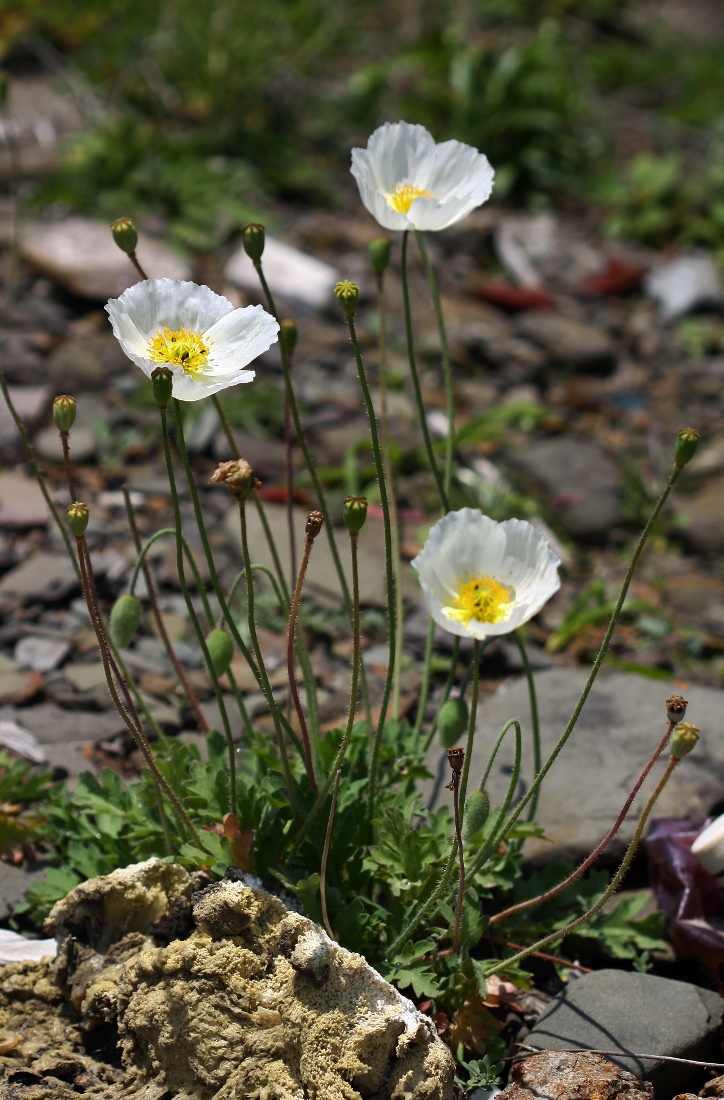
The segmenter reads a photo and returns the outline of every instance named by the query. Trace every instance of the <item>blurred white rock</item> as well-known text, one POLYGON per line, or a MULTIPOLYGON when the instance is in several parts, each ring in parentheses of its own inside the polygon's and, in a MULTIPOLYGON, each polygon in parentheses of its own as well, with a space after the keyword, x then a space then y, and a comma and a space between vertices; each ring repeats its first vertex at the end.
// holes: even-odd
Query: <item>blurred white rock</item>
POLYGON ((704 306, 717 305, 722 303, 722 290, 718 268, 711 256, 704 254, 690 254, 681 256, 657 268, 648 275, 644 282, 644 290, 658 305, 661 317, 664 321, 672 321, 704 306))
MULTIPOLYGON (((341 277, 333 267, 282 242, 267 236, 262 261, 264 274, 272 294, 314 310, 324 310, 333 301, 334 287, 341 277)), ((239 246, 228 261, 224 270, 225 276, 231 283, 261 300, 261 291, 258 276, 252 262, 244 251, 243 246, 239 246)))
POLYGON ((0 929, 0 964, 23 962, 36 962, 47 957, 54 958, 57 951, 56 939, 27 939, 21 935, 7 929, 0 929))

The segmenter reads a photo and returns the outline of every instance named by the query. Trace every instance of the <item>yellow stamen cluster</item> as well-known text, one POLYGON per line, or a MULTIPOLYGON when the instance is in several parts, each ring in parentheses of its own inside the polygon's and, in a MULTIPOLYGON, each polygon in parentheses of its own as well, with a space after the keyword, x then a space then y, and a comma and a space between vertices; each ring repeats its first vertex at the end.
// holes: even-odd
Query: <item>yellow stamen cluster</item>
POLYGON ((472 620, 482 623, 497 623, 505 620, 509 617, 515 598, 515 589, 489 576, 482 575, 475 577, 468 574, 465 579, 459 577, 458 592, 451 606, 446 607, 442 610, 448 619, 466 625, 472 620))
POLYGON ((387 195, 386 199, 389 205, 396 211, 405 214, 407 214, 413 201, 419 197, 429 198, 433 197, 431 193, 425 189, 417 187, 409 183, 398 184, 396 191, 387 195))
POLYGON ((204 339, 203 334, 183 328, 171 331, 167 326, 163 330, 159 329, 154 337, 149 341, 147 355, 152 361, 173 366, 180 366, 185 374, 192 375, 203 373, 207 368, 207 361, 210 350, 210 342, 204 339))

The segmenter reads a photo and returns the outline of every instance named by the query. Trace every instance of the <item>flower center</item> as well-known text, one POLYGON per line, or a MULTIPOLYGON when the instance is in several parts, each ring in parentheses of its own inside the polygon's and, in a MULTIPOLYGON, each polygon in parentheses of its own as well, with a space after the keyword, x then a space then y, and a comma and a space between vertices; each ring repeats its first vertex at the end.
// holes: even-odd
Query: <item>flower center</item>
POLYGON ((467 574, 466 578, 459 578, 457 595, 450 606, 442 608, 447 619, 466 625, 472 620, 483 623, 497 623, 505 620, 509 617, 515 598, 515 589, 489 576, 482 575, 475 577, 467 574))
POLYGON ((396 211, 405 214, 407 214, 413 201, 419 197, 424 197, 429 198, 433 197, 430 192, 423 188, 417 187, 409 183, 398 184, 395 192, 387 195, 386 199, 389 205, 396 211))
POLYGON ((192 375, 203 373, 207 368, 207 362, 211 342, 205 340, 203 334, 183 328, 173 331, 164 326, 163 330, 157 330, 156 335, 149 341, 147 354, 152 361, 173 366, 180 366, 185 374, 192 375))

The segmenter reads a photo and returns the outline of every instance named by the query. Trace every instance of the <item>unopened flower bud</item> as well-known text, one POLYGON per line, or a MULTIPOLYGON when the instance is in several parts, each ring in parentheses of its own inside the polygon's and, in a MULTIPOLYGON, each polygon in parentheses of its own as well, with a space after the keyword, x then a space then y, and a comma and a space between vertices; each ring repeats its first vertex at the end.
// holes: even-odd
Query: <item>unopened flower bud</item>
POLYGON ((80 502, 73 502, 67 509, 67 516, 70 528, 74 536, 79 537, 83 536, 87 527, 89 516, 89 510, 87 504, 80 502))
POLYGON ((137 597, 129 593, 125 593, 117 599, 112 609, 110 617, 110 630, 112 638, 117 647, 122 649, 128 646, 140 623, 141 615, 141 604, 137 597))
POLYGON ((490 807, 490 800, 487 791, 478 789, 471 792, 466 798, 463 823, 463 836, 465 840, 470 840, 484 825, 489 815, 490 807))
POLYGON ((219 628, 215 628, 207 635, 206 644, 214 671, 218 677, 224 675, 229 669, 233 656, 234 649, 232 638, 228 632, 219 628))
POLYGON ((209 480, 209 484, 216 484, 225 483, 232 496, 239 500, 245 500, 252 489, 259 483, 255 480, 253 469, 248 461, 242 458, 220 463, 216 470, 209 480))
POLYGON ((54 399, 52 411, 53 418, 55 425, 60 432, 69 432, 74 423, 76 415, 76 401, 72 396, 66 395, 59 395, 54 399))
POLYGON ((111 229, 114 241, 119 248, 125 253, 129 255, 134 253, 138 242, 138 235, 133 221, 127 217, 122 217, 114 221, 111 225, 111 229))
POLYGON ((681 695, 672 695, 666 701, 666 707, 667 719, 671 722, 678 723, 684 720, 688 703, 681 695))
POLYGON ((469 717, 468 708, 464 698, 458 697, 447 699, 441 708, 438 720, 438 736, 441 746, 447 748, 455 745, 468 729, 469 717))
POLYGON ((675 467, 682 468, 694 457, 700 438, 700 434, 696 429, 690 428, 686 428, 679 431, 675 446, 675 467))
POLYGON ((359 287, 354 283, 350 281, 343 281, 336 284, 335 290, 335 294, 345 316, 349 320, 353 317, 358 303, 359 295, 359 287))
POLYGON ((391 250, 391 240, 386 237, 380 237, 372 240, 369 244, 369 256, 372 268, 377 276, 381 276, 384 272, 389 262, 391 250))
POLYGON ((463 748, 459 747, 452 747, 447 750, 447 755, 448 761, 454 773, 457 774, 461 771, 463 764, 465 752, 463 748))
POLYGON ((245 251, 254 264, 260 261, 264 251, 265 243, 265 227, 258 223, 249 223, 242 229, 242 242, 245 251))
POLYGON ((311 540, 315 539, 322 529, 324 518, 323 514, 317 510, 313 510, 308 513, 305 528, 305 535, 311 540))
POLYGON ((293 354, 296 346, 298 334, 297 326, 295 321, 291 319, 286 319, 281 321, 280 326, 280 341, 289 359, 293 354))
POLYGON ((348 496, 343 503, 343 521, 345 526, 350 533, 356 535, 363 527, 366 519, 368 507, 367 499, 361 496, 348 496))
POLYGON ((151 375, 153 395, 160 410, 165 411, 168 407, 172 396, 173 374, 170 368, 165 366, 159 366, 154 369, 151 375))
POLYGON ((674 729, 670 743, 670 748, 671 756, 677 759, 681 759, 692 751, 699 739, 699 729, 690 722, 680 722, 674 729))

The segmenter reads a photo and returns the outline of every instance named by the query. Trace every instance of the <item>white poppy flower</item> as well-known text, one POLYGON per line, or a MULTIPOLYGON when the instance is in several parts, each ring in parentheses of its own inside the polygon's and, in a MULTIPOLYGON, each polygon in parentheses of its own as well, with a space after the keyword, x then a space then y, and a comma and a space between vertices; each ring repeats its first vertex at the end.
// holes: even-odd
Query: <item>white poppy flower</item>
POLYGON ((150 378, 154 369, 163 364, 173 371, 173 396, 183 401, 197 401, 230 386, 251 381, 256 372, 244 368, 276 341, 279 328, 278 322, 259 305, 235 309, 228 299, 211 291, 208 287, 188 281, 159 279, 138 282, 125 291, 119 298, 110 300, 106 305, 114 333, 126 355, 150 378))
POLYGON ((381 125, 370 137, 366 149, 353 148, 351 171, 357 182, 363 204, 381 226, 389 230, 441 230, 460 220, 488 199, 492 189, 494 172, 485 156, 472 147, 453 140, 437 144, 425 127, 402 122, 381 125))
POLYGON ((452 634, 479 639, 511 632, 534 616, 560 587, 558 572, 560 561, 540 531, 528 522, 516 519, 497 523, 476 509, 465 508, 449 513, 434 525, 421 552, 412 563, 417 572, 432 619, 452 634))

